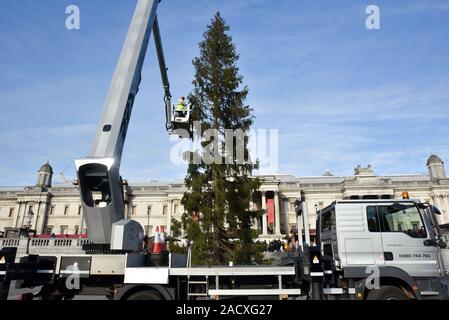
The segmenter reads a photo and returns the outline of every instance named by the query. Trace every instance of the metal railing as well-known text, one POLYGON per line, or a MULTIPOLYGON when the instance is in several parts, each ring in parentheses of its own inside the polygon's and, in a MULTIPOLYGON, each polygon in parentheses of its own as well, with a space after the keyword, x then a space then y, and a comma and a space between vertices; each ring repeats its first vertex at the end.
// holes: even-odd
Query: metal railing
POLYGON ((72 253, 76 254, 83 253, 83 245, 91 242, 87 239, 83 238, 63 239, 43 238, 5 238, 0 240, 0 249, 4 247, 17 248, 18 254, 45 254, 72 253))

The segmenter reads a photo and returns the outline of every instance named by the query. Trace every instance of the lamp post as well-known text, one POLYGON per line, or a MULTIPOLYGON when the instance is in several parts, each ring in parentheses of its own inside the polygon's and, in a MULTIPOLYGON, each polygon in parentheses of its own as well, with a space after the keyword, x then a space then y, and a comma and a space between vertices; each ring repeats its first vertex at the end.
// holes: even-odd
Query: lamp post
MULTIPOLYGON (((317 209, 321 209, 319 205, 317 204, 319 203, 315 203, 314 207, 315 209, 316 214, 315 218, 316 216, 316 221, 320 221, 320 222, 316 227, 316 229, 321 228, 321 221, 318 216, 318 212, 319 210, 317 209)), ((318 234, 318 230, 316 230, 316 232, 315 239, 317 234, 318 234)), ((314 242, 315 244, 316 240, 316 238, 314 242)))
POLYGON ((147 213, 147 222, 146 233, 148 239, 149 236, 149 226, 150 226, 149 224, 150 220, 151 206, 148 206, 147 213))

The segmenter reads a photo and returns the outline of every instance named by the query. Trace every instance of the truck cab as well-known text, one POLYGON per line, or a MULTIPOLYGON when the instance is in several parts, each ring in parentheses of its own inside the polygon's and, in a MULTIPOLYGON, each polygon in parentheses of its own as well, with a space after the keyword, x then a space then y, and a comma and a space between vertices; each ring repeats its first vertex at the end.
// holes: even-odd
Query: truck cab
POLYGON ((429 204, 424 204, 417 200, 404 199, 398 200, 382 200, 344 200, 336 201, 329 206, 319 212, 317 224, 318 228, 318 240, 323 258, 332 261, 337 282, 346 279, 358 282, 363 292, 361 298, 366 298, 369 293, 366 289, 366 278, 375 281, 374 277, 380 280, 380 286, 397 286, 404 293, 404 297, 420 299, 430 297, 436 298, 446 294, 445 289, 441 291, 440 279, 447 276, 445 268, 445 255, 441 252, 445 246, 436 229, 434 214, 439 213, 438 209, 429 204))

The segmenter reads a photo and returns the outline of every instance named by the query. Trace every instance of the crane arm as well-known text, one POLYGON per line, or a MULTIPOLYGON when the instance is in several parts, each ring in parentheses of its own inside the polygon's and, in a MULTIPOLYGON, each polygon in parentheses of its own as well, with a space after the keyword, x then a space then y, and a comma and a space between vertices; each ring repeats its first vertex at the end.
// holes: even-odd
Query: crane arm
POLYGON ((123 186, 119 171, 124 144, 135 98, 139 90, 142 69, 151 34, 153 31, 165 95, 165 104, 167 120, 167 129, 171 129, 171 98, 170 89, 157 18, 157 10, 160 0, 138 0, 136 9, 116 68, 98 127, 93 145, 88 158, 75 161, 78 177, 84 215, 85 215, 89 238, 94 244, 106 245, 111 243, 112 225, 124 219, 124 209, 123 186))
POLYGON ((161 38, 158 20, 156 16, 153 27, 154 38, 157 55, 159 63, 160 71, 164 92, 164 100, 166 111, 166 128, 170 133, 173 129, 172 118, 172 111, 171 100, 172 98, 170 90, 170 85, 168 77, 168 69, 166 65, 164 53, 161 38))

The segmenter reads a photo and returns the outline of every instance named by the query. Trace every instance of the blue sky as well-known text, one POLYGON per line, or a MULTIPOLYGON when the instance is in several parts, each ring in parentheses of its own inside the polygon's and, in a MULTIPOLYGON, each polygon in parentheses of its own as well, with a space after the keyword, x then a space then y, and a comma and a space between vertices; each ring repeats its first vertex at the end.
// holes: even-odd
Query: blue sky
MULTIPOLYGON (((300 176, 320 175, 327 169, 338 175, 352 175, 354 166, 372 164, 377 174, 412 173, 426 173, 425 161, 432 152, 449 161, 449 32, 449 2, 445 0, 346 1, 324 0, 197 0, 193 1, 163 0, 159 8, 159 17, 173 94, 177 96, 186 94, 192 89, 193 71, 192 60, 198 53, 197 45, 213 14, 219 10, 230 25, 231 32, 241 57, 239 67, 251 92, 247 101, 254 109, 256 118, 255 128, 279 129, 279 173, 288 173, 300 176), (370 4, 379 5, 381 12, 381 30, 366 30, 365 25, 365 7, 370 4)), ((55 169, 55 180, 61 182, 60 171, 70 178, 75 177, 73 159, 85 157, 89 151, 112 76, 135 6, 135 0, 0 0, 0 185, 34 185, 36 169, 48 159, 55 169), (65 28, 65 8, 71 4, 79 5, 81 12, 81 30, 69 31, 65 28)), ((173 145, 165 131, 160 78, 153 44, 151 44, 144 69, 141 90, 135 105, 122 162, 122 176, 130 181, 173 180, 185 177, 185 167, 171 164, 169 156, 173 145)))

